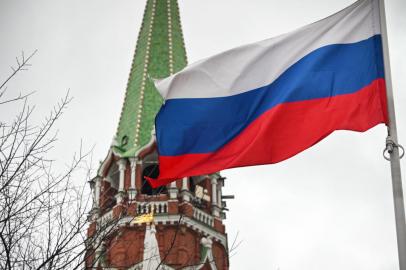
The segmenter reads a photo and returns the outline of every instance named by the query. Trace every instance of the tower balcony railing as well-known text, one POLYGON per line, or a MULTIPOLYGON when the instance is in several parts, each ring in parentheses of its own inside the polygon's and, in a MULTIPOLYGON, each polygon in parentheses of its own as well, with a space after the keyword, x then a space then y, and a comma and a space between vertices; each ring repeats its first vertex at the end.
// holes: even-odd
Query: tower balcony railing
POLYGON ((214 225, 213 217, 205 212, 195 207, 193 209, 193 217, 197 220, 210 226, 213 227, 214 225))
POLYGON ((113 209, 112 209, 108 211, 103 214, 100 218, 100 222, 101 226, 103 226, 107 224, 108 223, 113 220, 113 209))
POLYGON ((154 209, 154 213, 157 214, 161 214, 168 213, 168 202, 166 201, 151 201, 153 202, 143 203, 139 204, 137 208, 137 213, 142 214, 144 214, 151 213, 152 209, 154 209))

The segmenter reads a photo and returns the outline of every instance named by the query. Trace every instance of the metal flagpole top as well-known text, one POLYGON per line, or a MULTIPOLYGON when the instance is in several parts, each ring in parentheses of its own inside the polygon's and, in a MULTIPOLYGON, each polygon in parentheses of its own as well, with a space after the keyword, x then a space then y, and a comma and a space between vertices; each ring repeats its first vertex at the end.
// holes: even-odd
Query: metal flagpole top
POLYGON ((404 201, 400 165, 399 149, 400 147, 398 143, 394 104, 389 57, 388 40, 387 35, 385 11, 384 0, 379 0, 380 19, 383 54, 387 101, 389 119, 388 132, 388 137, 386 141, 386 146, 390 155, 391 169, 393 194, 394 198, 394 203, 396 226, 399 263, 399 270, 406 270, 406 226, 404 201))

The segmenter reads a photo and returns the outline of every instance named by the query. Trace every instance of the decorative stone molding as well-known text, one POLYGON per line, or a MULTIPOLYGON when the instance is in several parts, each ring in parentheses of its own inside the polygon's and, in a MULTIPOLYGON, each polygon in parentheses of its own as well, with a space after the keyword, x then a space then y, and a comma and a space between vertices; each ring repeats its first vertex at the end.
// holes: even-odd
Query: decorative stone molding
POLYGON ((136 171, 137 159, 135 158, 130 158, 131 175, 130 182, 130 188, 134 188, 135 190, 136 185, 136 181, 135 183, 136 177, 136 171))
POLYGON ((176 183, 176 181, 174 181, 170 183, 168 188, 166 189, 168 189, 169 199, 172 200, 176 200, 178 195, 179 190, 178 189, 176 183))
POLYGON ((137 193, 136 186, 136 175, 137 159, 135 158, 130 158, 131 175, 130 178, 130 186, 128 190, 127 189, 128 197, 129 201, 132 202, 136 200, 137 193))
POLYGON ((99 177, 97 177, 95 181, 94 199, 94 204, 97 209, 100 205, 100 201, 101 187, 101 178, 99 177))
MULTIPOLYGON (((218 195, 221 191, 218 186, 217 178, 216 177, 212 177, 211 180, 212 196, 211 205, 211 209, 212 215, 216 217, 220 217, 221 208, 219 206, 219 199, 218 195)), ((221 198, 220 199, 221 201, 221 198)))
POLYGON ((188 202, 192 201, 191 200, 191 194, 189 190, 188 183, 188 178, 186 177, 185 176, 182 180, 182 186, 181 190, 182 200, 188 202))
POLYGON ((124 180, 125 182, 125 172, 127 161, 126 159, 120 159, 117 163, 117 164, 119 168, 119 184, 118 193, 116 194, 117 204, 121 204, 123 202, 125 195, 124 180))

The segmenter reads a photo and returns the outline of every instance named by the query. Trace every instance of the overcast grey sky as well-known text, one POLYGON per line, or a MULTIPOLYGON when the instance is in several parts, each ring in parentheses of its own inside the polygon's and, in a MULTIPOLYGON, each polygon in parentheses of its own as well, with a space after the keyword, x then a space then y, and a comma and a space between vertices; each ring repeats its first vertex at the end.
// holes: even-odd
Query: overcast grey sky
MULTIPOLYGON (((237 196, 227 204, 231 210, 227 215, 227 229, 231 243, 238 231, 238 239, 243 241, 231 259, 231 269, 242 270, 248 269, 373 270, 398 269, 394 217, 389 165, 381 156, 387 130, 381 125, 363 133, 339 131, 302 153, 279 164, 228 170, 222 173, 227 177, 225 192, 237 196)), ((29 101, 36 105, 35 118, 38 122, 66 92, 69 87, 74 98, 66 113, 58 124, 59 140, 51 155, 62 163, 70 158, 82 139, 87 146, 95 145, 94 155, 95 165, 105 157, 117 125, 136 41, 146 0, 72 0, 66 1, 52 0, 0 0, 0 81, 8 75, 15 56, 23 49, 27 54, 38 48, 38 53, 32 61, 33 67, 9 84, 10 93, 36 91, 29 101)), ((190 63, 233 47, 271 37, 323 18, 351 4, 353 0, 250 0, 179 0, 186 47, 190 63)), ((387 14, 392 72, 400 143, 406 144, 406 33, 406 2, 402 0, 387 1, 387 14)), ((10 117, 15 108, 3 106, 0 110, 1 120, 10 117)), ((403 172, 406 165, 405 158, 402 162, 403 172)))

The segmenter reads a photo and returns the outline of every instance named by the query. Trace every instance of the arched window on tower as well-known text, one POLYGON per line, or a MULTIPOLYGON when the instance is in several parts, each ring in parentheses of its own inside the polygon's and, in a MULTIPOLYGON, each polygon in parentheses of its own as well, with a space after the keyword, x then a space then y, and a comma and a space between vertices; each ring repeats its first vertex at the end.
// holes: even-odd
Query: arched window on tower
POLYGON ((156 178, 159 176, 159 165, 157 164, 153 164, 151 165, 147 165, 143 170, 141 193, 147 195, 153 195, 166 194, 167 192, 166 186, 163 186, 153 189, 148 182, 145 178, 145 177, 156 178))

